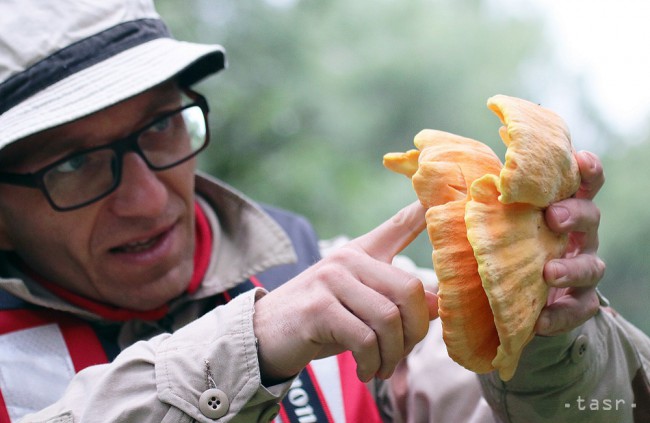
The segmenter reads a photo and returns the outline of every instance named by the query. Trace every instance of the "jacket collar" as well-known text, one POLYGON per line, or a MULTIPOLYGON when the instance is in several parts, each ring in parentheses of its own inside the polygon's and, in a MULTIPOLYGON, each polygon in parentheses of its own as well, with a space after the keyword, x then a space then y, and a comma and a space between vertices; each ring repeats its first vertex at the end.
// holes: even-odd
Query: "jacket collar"
POLYGON ((199 200, 202 204, 213 231, 213 253, 203 284, 194 297, 205 297, 226 291, 252 276, 274 266, 296 262, 297 256, 289 237, 276 221, 265 212, 260 206, 238 191, 223 182, 199 172, 196 179, 196 190, 200 195, 199 200))

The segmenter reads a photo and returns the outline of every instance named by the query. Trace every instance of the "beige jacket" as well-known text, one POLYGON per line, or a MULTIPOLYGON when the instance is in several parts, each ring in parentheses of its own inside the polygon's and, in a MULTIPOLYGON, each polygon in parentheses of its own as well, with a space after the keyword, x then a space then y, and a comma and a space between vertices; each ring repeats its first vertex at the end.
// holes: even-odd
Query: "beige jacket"
MULTIPOLYGON (((142 322, 128 322, 121 326, 120 337, 124 351, 110 364, 90 367, 74 376, 54 404, 24 418, 24 422, 246 422, 267 421, 277 413, 279 400, 288 392, 289 383, 271 387, 261 386, 252 323, 254 300, 265 293, 259 289, 242 295, 196 319, 198 309, 215 294, 225 291, 250 276, 275 265, 290 262, 296 257, 289 239, 271 218, 244 197, 215 180, 198 176, 197 191, 219 213, 208 213, 218 248, 214 253, 202 287, 195 294, 177 299, 172 304, 166 329, 142 322), (206 394, 221 398, 216 420, 205 413, 206 394)), ((385 414, 394 422, 444 422, 473 423, 554 421, 597 422, 632 421, 630 409, 615 412, 579 412, 579 405, 574 402, 578 395, 604 402, 607 395, 632 402, 631 379, 643 365, 647 376, 650 346, 647 337, 625 326, 619 318, 602 313, 583 328, 563 337, 538 339, 528 348, 516 377, 506 386, 490 375, 480 378, 455 364, 446 356, 439 321, 434 321, 426 338, 401 365, 390 382, 372 387, 385 414), (577 344, 581 334, 587 336, 586 348, 577 344), (493 417, 488 401, 494 407, 497 417, 493 417)), ((29 302, 65 311, 89 319, 98 317, 61 301, 1 261, 2 288, 29 302)), ((409 262, 396 263, 408 268, 409 262)))

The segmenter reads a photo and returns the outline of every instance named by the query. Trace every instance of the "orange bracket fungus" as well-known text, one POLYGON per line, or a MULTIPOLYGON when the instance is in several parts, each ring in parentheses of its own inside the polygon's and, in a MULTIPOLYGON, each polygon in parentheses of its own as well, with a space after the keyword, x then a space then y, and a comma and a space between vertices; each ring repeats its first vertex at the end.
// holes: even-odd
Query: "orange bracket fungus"
POLYGON ((389 153, 384 156, 384 166, 391 170, 408 176, 421 203, 428 209, 426 214, 427 230, 433 249, 433 266, 439 281, 439 313, 443 328, 443 337, 450 357, 469 370, 480 373, 497 370, 501 379, 505 381, 512 378, 525 345, 533 338, 535 323, 547 300, 548 288, 543 279, 543 268, 546 261, 563 255, 567 242, 567 236, 552 232, 545 223, 544 209, 554 202, 570 197, 578 190, 580 183, 579 169, 566 124, 557 114, 536 104, 517 98, 497 94, 489 99, 487 105, 499 118, 503 125, 498 132, 507 147, 504 166, 491 148, 478 141, 441 131, 424 129, 414 139, 416 149, 401 153, 389 153))

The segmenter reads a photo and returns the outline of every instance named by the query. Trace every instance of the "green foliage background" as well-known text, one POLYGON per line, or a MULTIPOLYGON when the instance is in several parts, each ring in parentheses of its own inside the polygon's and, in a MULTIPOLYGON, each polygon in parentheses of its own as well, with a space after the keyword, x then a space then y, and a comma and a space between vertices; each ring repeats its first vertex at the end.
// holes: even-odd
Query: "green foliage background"
MULTIPOLYGON (((596 200, 602 212, 600 253, 609 267, 600 287, 616 308, 646 332, 650 334, 650 312, 645 305, 650 297, 649 266, 646 249, 650 232, 650 192, 646 189, 650 151, 647 133, 618 135, 602 120, 579 79, 565 73, 557 62, 543 20, 534 14, 514 15, 499 10, 498 2, 483 0, 248 0, 226 1, 204 0, 156 0, 157 7, 177 38, 226 46, 229 66, 226 71, 201 83, 198 88, 210 99, 212 145, 201 158, 201 168, 238 188, 255 199, 297 211, 310 218, 323 239, 341 234, 355 236, 366 232, 415 199, 408 179, 385 170, 381 164, 383 153, 411 149, 413 136, 422 128, 435 128, 485 141, 503 158, 504 148, 497 134, 498 120, 485 106, 486 99, 498 92, 538 101, 547 98, 550 92, 573 105, 575 121, 567 120, 572 130, 578 127, 582 142, 573 137, 577 147, 596 151, 604 161, 608 182, 596 200)), ((430 266, 430 248, 424 234, 405 252, 421 265, 430 266)))

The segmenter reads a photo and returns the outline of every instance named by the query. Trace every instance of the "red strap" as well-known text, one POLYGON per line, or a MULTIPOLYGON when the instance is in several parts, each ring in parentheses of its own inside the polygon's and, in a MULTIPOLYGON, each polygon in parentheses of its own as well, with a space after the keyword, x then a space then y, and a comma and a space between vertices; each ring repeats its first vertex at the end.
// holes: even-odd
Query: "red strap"
POLYGON ((311 380, 324 414, 328 422, 334 422, 326 400, 324 395, 312 368, 311 365, 308 364, 304 370, 307 374, 311 380))
POLYGON ((195 292, 201 285, 209 264, 212 251, 212 247, 213 237, 211 228, 208 220, 204 212, 197 201, 195 203, 195 241, 194 264, 194 270, 187 292, 191 294, 195 292))
MULTIPOLYGON (((51 310, 14 309, 16 310, 0 310, 0 335, 16 331, 28 329, 46 325, 57 324, 64 341, 74 368, 75 374, 87 367, 94 365, 108 362, 107 356, 97 336, 89 325, 64 313, 51 310)), ((0 423, 11 423, 4 397, 0 391, 0 423)))
POLYGON ((11 420, 8 413, 7 407, 1 392, 0 393, 0 423, 11 423, 11 420))
POLYGON ((54 323, 58 323, 76 372, 80 371, 88 366, 109 362, 106 354, 96 335, 90 326, 86 323, 71 317, 63 313, 50 310, 39 310, 19 309, 15 310, 0 310, 0 335, 11 332, 54 323))
POLYGON ((70 303, 92 312, 100 316, 105 319, 113 321, 125 321, 133 319, 152 320, 157 320, 165 316, 168 310, 168 306, 166 304, 153 310, 139 311, 116 307, 96 301, 90 299, 79 295, 45 279, 39 275, 27 269, 23 269, 29 276, 51 292, 70 303))
POLYGON ((344 406, 347 422, 353 422, 382 423, 382 420, 374 400, 368 388, 356 377, 356 363, 350 351, 347 351, 337 356, 339 365, 344 406), (367 406, 370 404, 374 406, 367 406))

